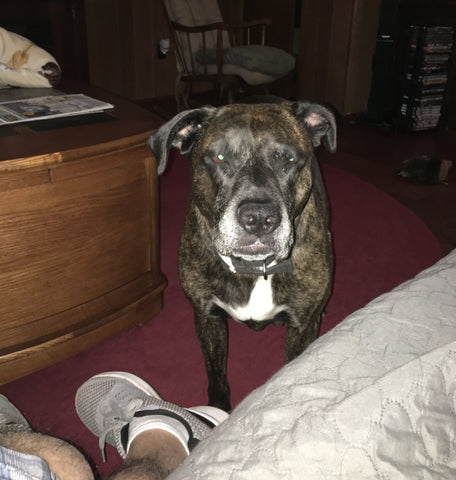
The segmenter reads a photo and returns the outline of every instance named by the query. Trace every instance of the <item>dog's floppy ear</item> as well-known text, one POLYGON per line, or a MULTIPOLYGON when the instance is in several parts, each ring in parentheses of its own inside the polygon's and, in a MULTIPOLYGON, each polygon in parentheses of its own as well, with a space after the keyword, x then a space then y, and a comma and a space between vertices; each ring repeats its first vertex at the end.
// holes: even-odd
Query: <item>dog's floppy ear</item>
POLYGON ((295 102, 291 104, 291 111, 296 118, 303 123, 311 135, 313 146, 316 147, 322 143, 330 152, 334 152, 336 149, 336 123, 334 114, 327 108, 317 103, 303 102, 295 102))
POLYGON ((178 114, 157 130, 152 133, 146 142, 158 161, 158 174, 160 175, 164 172, 167 162, 169 153, 172 147, 176 148, 183 154, 189 153, 204 122, 213 114, 216 109, 215 107, 204 107, 199 109, 187 110, 178 114))

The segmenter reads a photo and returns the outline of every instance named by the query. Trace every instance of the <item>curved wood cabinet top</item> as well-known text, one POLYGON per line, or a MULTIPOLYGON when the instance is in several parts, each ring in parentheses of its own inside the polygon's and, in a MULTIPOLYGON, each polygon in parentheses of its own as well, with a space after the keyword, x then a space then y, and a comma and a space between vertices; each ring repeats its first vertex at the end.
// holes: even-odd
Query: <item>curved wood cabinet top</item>
POLYGON ((158 183, 155 160, 146 145, 147 136, 163 122, 160 118, 120 98, 86 87, 82 92, 114 104, 113 119, 107 122, 35 132, 26 123, 0 132, 0 348, 0 384, 8 382, 75 354, 138 324, 146 322, 160 311, 166 280, 160 270, 158 183))

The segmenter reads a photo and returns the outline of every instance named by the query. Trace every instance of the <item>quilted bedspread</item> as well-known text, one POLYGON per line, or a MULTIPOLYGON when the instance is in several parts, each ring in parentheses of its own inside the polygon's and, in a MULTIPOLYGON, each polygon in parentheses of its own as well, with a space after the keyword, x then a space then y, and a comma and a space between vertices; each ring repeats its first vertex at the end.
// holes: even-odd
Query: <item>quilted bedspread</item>
POLYGON ((169 478, 174 479, 319 479, 383 479, 456 479, 456 249, 437 264, 346 318, 342 323, 313 343, 303 354, 283 368, 265 384, 250 394, 233 412, 227 421, 217 427, 209 438, 199 444, 188 458, 169 478))

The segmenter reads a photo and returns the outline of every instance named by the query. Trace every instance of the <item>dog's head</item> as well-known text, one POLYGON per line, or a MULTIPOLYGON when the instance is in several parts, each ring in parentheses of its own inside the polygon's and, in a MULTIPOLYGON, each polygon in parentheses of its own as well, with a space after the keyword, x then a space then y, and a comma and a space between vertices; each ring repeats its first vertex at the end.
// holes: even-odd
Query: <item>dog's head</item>
POLYGON ((182 112, 151 135, 147 143, 157 159, 159 175, 165 170, 170 149, 174 147, 189 158, 192 171, 192 202, 202 216, 216 251, 222 256, 239 258, 246 261, 262 260, 273 256, 277 262, 288 257, 294 241, 294 220, 304 208, 310 195, 314 178, 314 148, 323 143, 330 152, 336 148, 336 128, 334 116, 328 109, 318 104, 296 102, 279 104, 236 104, 218 108, 208 107, 182 112))

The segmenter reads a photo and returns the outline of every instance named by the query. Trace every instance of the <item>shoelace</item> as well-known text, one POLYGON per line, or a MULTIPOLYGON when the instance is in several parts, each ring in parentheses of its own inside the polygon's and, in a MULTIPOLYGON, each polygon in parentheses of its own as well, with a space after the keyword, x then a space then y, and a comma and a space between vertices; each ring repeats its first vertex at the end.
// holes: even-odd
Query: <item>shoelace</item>
MULTIPOLYGON (((108 403, 106 412, 102 413, 103 417, 112 417, 113 424, 103 430, 99 437, 99 447, 101 451, 103 463, 106 463, 105 445, 107 436, 116 429, 121 429, 126 425, 130 423, 139 407, 143 406, 143 401, 139 399, 133 399, 122 408, 117 402, 108 403)), ((116 449, 120 447, 116 445, 116 449)))

